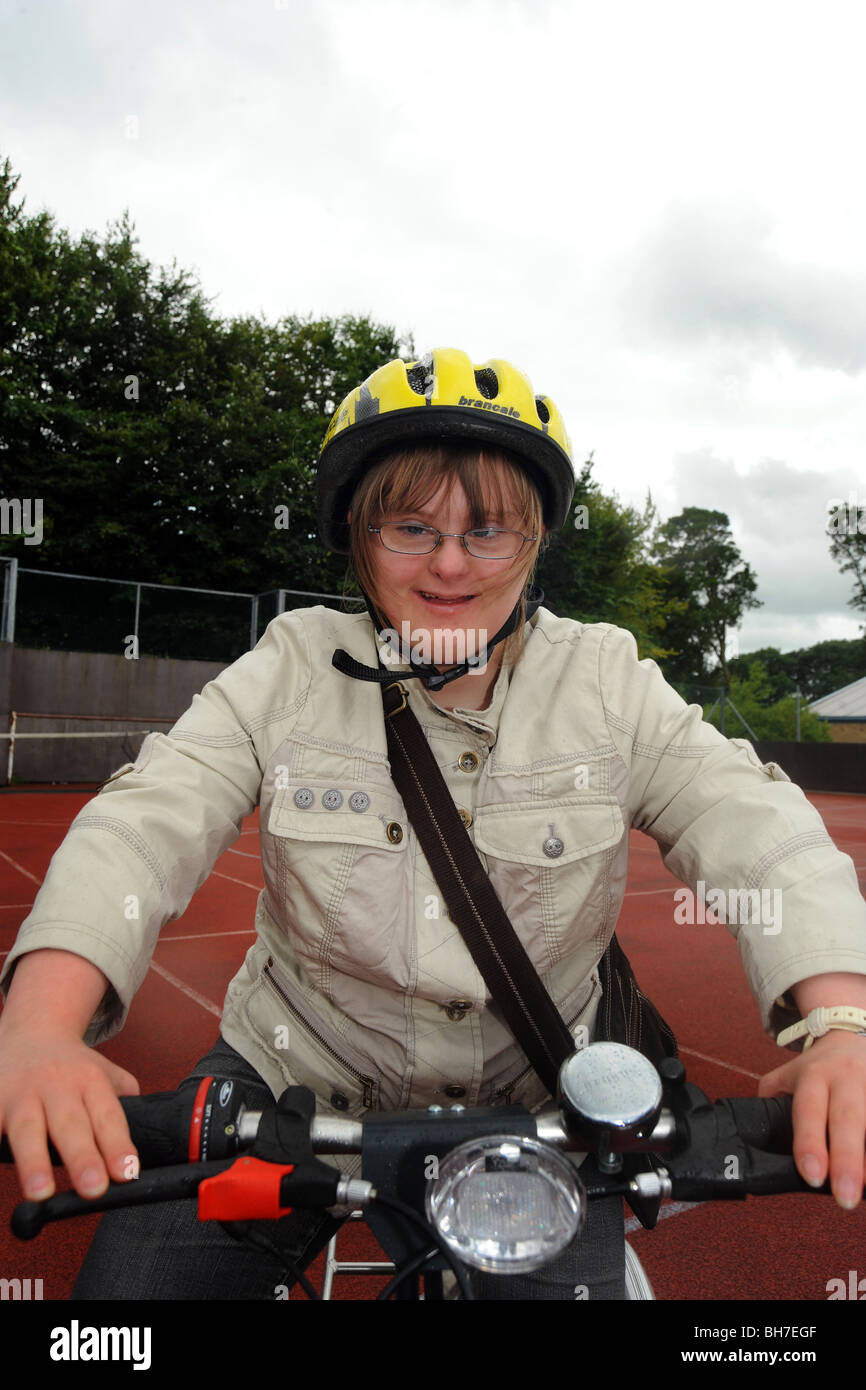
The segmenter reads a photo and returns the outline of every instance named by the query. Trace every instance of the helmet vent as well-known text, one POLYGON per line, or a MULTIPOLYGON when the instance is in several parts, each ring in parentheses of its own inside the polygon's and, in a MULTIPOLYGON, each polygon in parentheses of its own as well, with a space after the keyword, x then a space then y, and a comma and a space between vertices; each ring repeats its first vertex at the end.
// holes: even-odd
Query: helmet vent
POLYGON ((499 383, 496 373, 490 368, 482 368, 474 373, 477 388, 481 396, 487 399, 494 399, 499 394, 499 383))
POLYGON ((428 396, 432 394, 433 380, 433 362, 432 355, 428 354, 406 370, 407 380, 412 390, 422 396, 428 396))
POLYGON ((536 397, 535 400, 536 407, 539 418, 543 424, 549 423, 550 417, 550 412, 546 403, 542 397, 536 397))

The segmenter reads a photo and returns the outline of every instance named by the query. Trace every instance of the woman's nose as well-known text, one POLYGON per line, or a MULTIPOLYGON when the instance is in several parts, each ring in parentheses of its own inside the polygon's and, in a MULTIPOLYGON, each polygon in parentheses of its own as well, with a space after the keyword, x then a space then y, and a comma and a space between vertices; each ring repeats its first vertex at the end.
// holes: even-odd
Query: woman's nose
POLYGON ((446 535, 441 538, 439 545, 430 557, 431 567, 436 573, 460 573, 465 571, 469 565, 470 557, 460 536, 446 535))

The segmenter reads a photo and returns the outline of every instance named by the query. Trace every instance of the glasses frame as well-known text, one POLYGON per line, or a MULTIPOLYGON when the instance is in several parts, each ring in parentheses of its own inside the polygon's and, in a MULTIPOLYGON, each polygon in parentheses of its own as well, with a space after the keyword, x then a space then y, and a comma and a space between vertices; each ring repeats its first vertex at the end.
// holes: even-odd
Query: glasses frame
POLYGON ((459 539, 467 553, 474 558, 489 560, 514 559, 520 554, 526 543, 531 543, 537 539, 537 535, 527 536, 520 532, 509 528, 494 527, 472 528, 463 533, 444 533, 423 523, 411 523, 427 531, 437 538, 427 550, 399 550, 387 544, 382 535, 384 528, 398 523, 386 523, 386 527, 367 525, 368 532, 377 534, 383 547, 391 553, 420 556, 435 553, 444 538, 452 538, 459 539), (481 555, 473 551, 466 540, 478 530, 494 530, 511 536, 520 537, 521 545, 513 554, 499 556, 481 555))

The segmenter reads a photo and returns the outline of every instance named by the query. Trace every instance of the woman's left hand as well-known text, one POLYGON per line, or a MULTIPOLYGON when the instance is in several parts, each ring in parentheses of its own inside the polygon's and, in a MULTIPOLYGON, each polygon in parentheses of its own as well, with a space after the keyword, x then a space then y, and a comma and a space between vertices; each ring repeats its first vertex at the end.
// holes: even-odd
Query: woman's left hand
POLYGON ((821 1187, 829 1174, 832 1192, 838 1204, 845 1209, 854 1209, 861 1200, 866 1179, 866 1037, 843 1030, 832 1030, 814 1042, 809 1049, 764 1076, 759 1083, 758 1093, 762 1098, 786 1092, 793 1095, 794 1157, 799 1174, 812 1186, 821 1187))

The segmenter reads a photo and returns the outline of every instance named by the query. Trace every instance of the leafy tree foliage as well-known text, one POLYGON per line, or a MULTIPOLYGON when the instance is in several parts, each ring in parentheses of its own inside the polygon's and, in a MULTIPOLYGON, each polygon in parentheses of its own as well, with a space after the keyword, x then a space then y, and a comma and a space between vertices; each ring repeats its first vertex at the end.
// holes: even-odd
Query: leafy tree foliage
MULTIPOLYGON (((854 593, 848 601, 849 605, 862 611, 866 617, 866 505, 858 507, 852 503, 831 509, 828 521, 828 531, 831 537, 830 552, 842 572, 851 574, 854 581, 854 593)), ((863 631, 866 638, 866 624, 863 631)))
MULTIPOLYGON (((744 679, 733 677, 725 695, 758 739, 792 741, 796 738, 797 728, 796 698, 790 695, 774 700, 771 682, 762 661, 754 661, 744 679)), ((832 742, 832 736, 826 721, 810 711, 804 699, 800 705, 800 741, 832 742)), ((726 711, 724 732, 729 737, 747 737, 747 732, 730 706, 726 711)), ((717 728, 721 727, 721 706, 716 702, 715 707, 707 705, 704 711, 705 718, 717 728)))
POLYGON ((671 616, 682 606, 665 594, 662 576, 647 556, 647 539, 656 516, 650 497, 642 514, 603 492, 592 475, 593 461, 591 454, 578 476, 571 516, 562 530, 551 535, 538 567, 537 579, 545 594, 545 604, 558 614, 587 622, 607 621, 628 628, 637 639, 641 655, 659 658, 668 652, 666 629, 671 616))
POLYGON ((669 598, 683 605, 669 617, 668 638, 677 655, 662 664, 668 679, 677 682, 703 682, 714 665, 719 665, 726 686, 731 678, 726 656, 726 629, 737 627, 744 611, 761 605, 754 596, 758 580, 733 541, 728 517, 720 512, 691 507, 659 526, 654 536, 654 558, 664 568, 669 598))
MULTIPOLYGON (((764 667, 770 700, 775 701, 795 692, 797 686, 807 700, 817 699, 859 679, 866 675, 866 639, 824 641, 809 648, 783 653, 774 648, 764 648, 732 659, 729 664, 732 677, 741 680, 746 679, 753 666, 759 662, 764 667)), ((722 674, 718 672, 710 677, 710 683, 722 674)))
POLYGON ((317 320, 288 317, 273 325, 257 318, 215 318, 192 277, 176 268, 155 269, 140 254, 129 218, 124 217, 100 239, 88 233, 73 241, 46 212, 29 218, 14 197, 17 181, 7 160, 0 169, 0 462, 3 496, 43 498, 44 538, 40 546, 25 546, 22 537, 0 537, 0 549, 29 567, 255 593, 279 587, 341 592, 346 561, 327 554, 316 537, 313 468, 327 422, 338 400, 383 361, 413 348, 390 328, 356 317, 317 320))

